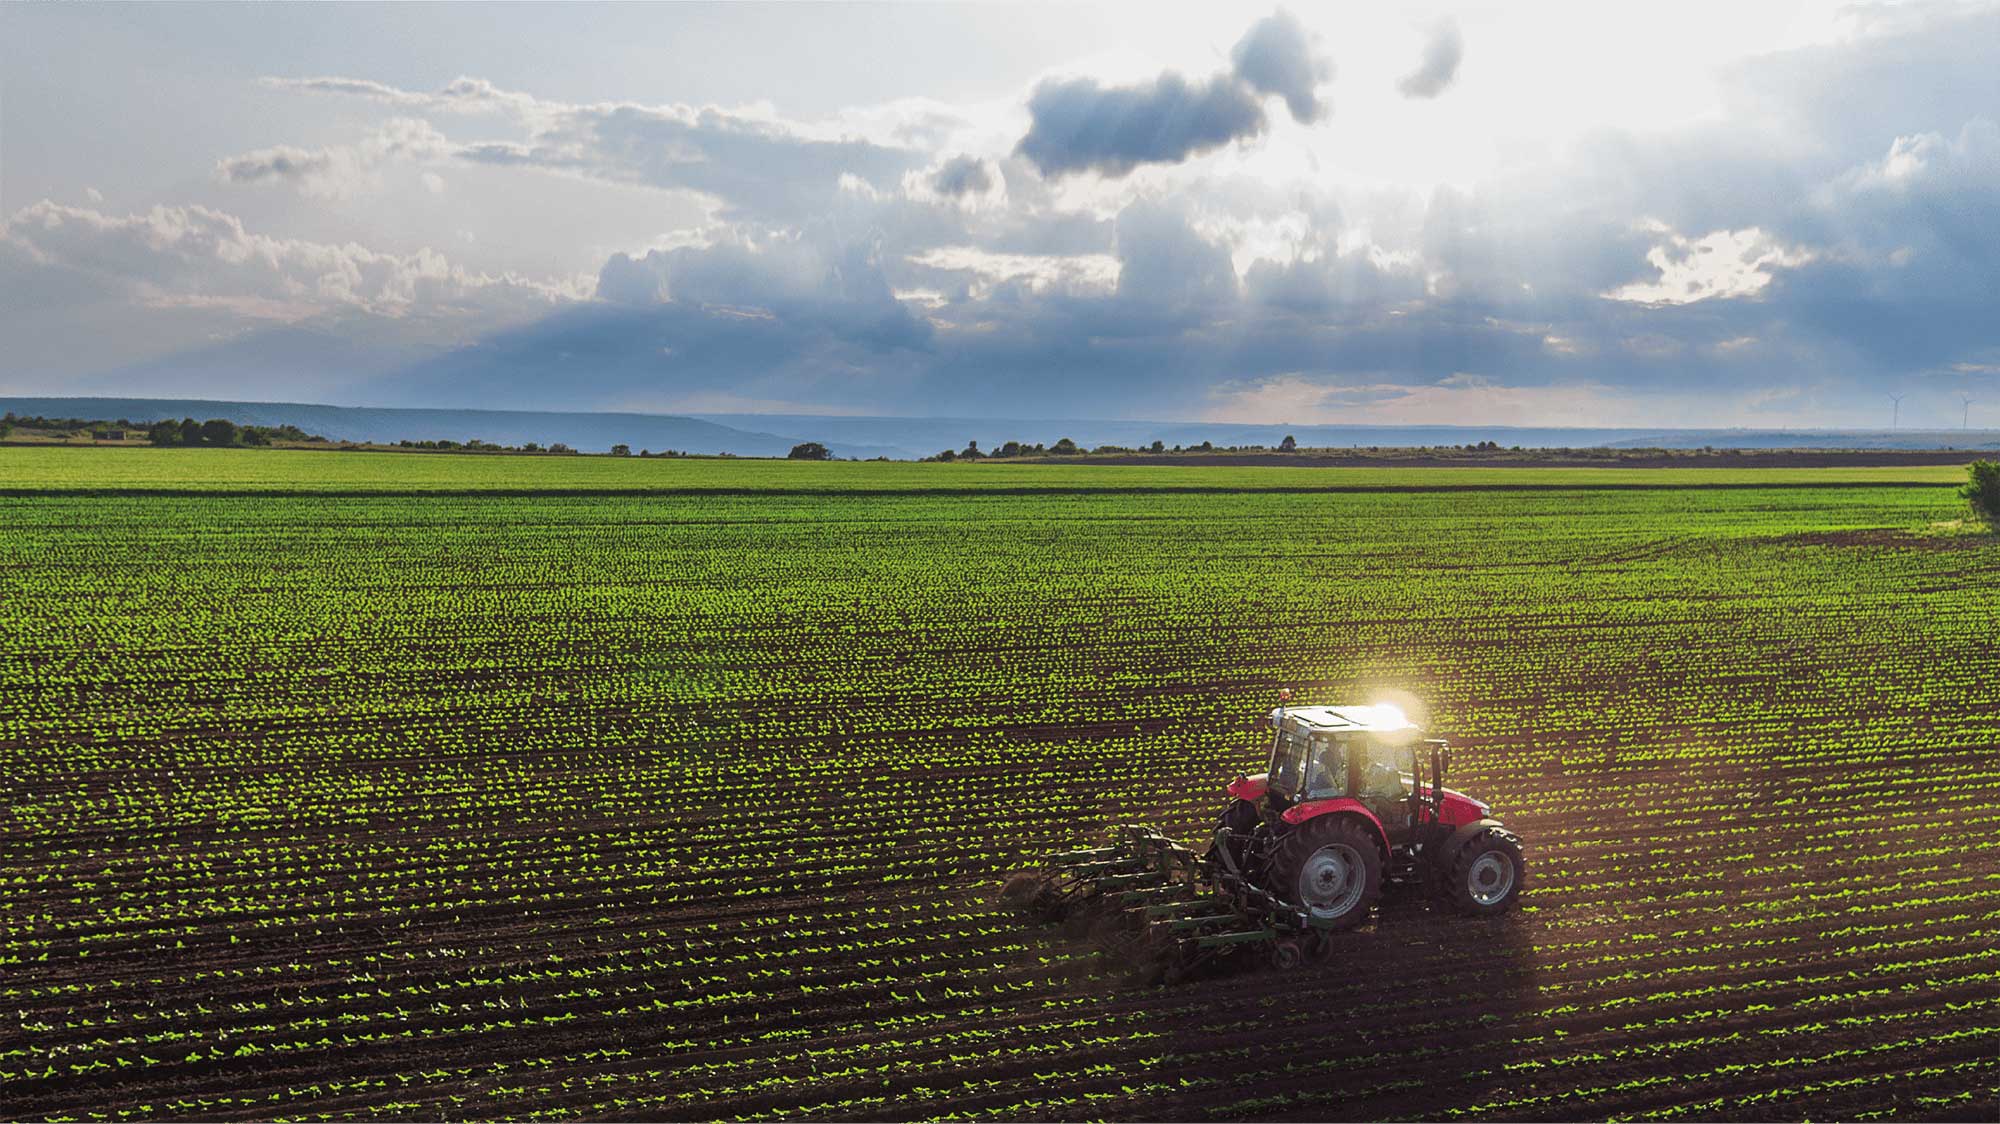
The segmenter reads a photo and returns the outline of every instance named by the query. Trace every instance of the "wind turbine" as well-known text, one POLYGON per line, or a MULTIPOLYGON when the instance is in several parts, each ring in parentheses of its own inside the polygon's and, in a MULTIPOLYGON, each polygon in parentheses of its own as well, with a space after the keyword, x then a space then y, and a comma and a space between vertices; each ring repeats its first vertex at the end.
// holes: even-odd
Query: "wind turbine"
POLYGON ((1892 415, 1892 431, 1898 428, 1899 422, 1900 403, 1905 394, 1901 393, 1892 393, 1888 395, 1891 399, 1893 404, 1892 415))

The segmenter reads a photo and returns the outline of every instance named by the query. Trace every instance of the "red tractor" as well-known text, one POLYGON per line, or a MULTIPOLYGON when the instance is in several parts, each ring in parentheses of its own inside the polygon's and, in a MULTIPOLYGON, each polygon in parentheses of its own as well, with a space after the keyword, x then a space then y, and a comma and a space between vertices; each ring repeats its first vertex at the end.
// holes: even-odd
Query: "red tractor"
POLYGON ((1496 916, 1515 906, 1525 879, 1520 841, 1477 800, 1441 784, 1450 754, 1443 739, 1428 739, 1393 706, 1281 707, 1270 714, 1273 736, 1267 772, 1237 778, 1226 787, 1231 800, 1200 854, 1148 828, 1127 827, 1119 844, 1054 857, 1043 872, 1015 874, 1002 893, 1006 900, 1041 919, 1088 926, 1102 938, 1160 960, 1169 977, 1215 956, 1262 944, 1280 968, 1331 954, 1333 933, 1361 925, 1388 884, 1408 884, 1427 890, 1438 904, 1474 916, 1496 916))

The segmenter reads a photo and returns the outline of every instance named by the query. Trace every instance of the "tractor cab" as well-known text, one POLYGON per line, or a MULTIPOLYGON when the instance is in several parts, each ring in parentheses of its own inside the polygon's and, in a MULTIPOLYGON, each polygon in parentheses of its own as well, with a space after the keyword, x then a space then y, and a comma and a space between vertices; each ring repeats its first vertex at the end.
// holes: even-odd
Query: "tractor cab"
POLYGON ((1392 706, 1275 708, 1269 717, 1274 733, 1268 770, 1263 779, 1270 804, 1279 813, 1299 802, 1349 797, 1380 807, 1377 816, 1389 814, 1389 806, 1408 799, 1416 779, 1402 767, 1423 732, 1392 706))
POLYGON ((1264 819, 1279 834, 1320 815, 1341 809, 1361 813, 1376 827, 1385 851, 1410 841, 1427 825, 1461 826, 1488 816, 1490 806, 1440 784, 1449 758, 1446 742, 1429 738, 1395 706, 1282 706, 1269 713, 1273 736, 1267 773, 1238 777, 1226 790, 1238 802, 1232 806, 1230 826, 1241 833, 1264 819))

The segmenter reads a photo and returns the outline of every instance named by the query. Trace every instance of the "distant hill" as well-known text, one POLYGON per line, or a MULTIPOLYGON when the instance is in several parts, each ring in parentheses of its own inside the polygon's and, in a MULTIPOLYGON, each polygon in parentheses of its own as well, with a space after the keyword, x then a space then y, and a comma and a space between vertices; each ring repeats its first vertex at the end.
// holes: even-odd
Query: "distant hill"
POLYGON ((295 403, 91 397, 0 397, 0 411, 149 423, 163 418, 224 417, 239 423, 274 426, 288 424, 337 440, 394 444, 399 440, 474 439, 504 444, 561 442, 583 451, 604 451, 621 442, 637 450, 780 457, 801 441, 820 441, 840 457, 917 459, 976 441, 988 451, 1009 440, 1049 444, 1067 436, 1087 449, 1105 444, 1139 448, 1159 439, 1167 446, 1276 446, 1289 434, 1306 448, 1417 447, 1495 442, 1504 448, 1931 449, 2000 450, 2000 430, 1793 430, 1464 426, 1266 425, 1200 422, 726 414, 684 416, 626 413, 355 407, 295 403))
POLYGON ((1582 428, 1481 426, 1262 425, 1192 422, 963 418, 921 418, 722 414, 696 414, 701 419, 729 426, 755 425, 775 432, 801 432, 809 427, 820 439, 892 447, 911 457, 928 456, 947 448, 961 450, 970 439, 988 451, 1009 440, 1048 444, 1067 436, 1086 449, 1106 444, 1137 448, 1158 440, 1167 445, 1276 446, 1289 434, 1303 447, 1326 448, 1409 447, 1474 444, 1484 441, 1526 448, 1813 449, 2000 449, 2000 430, 1938 430, 1920 431, 1582 428))
POLYGON ((704 454, 730 453, 746 456, 783 456, 800 441, 819 440, 840 457, 902 456, 900 451, 836 438, 812 428, 796 435, 744 429, 689 417, 643 414, 355 407, 309 404, 209 400, 76 397, 0 397, 0 408, 19 414, 130 421, 143 424, 167 418, 226 418, 237 423, 274 426, 289 424, 333 440, 390 444, 403 440, 481 440, 505 445, 565 443, 579 450, 601 452, 623 442, 633 449, 704 454))

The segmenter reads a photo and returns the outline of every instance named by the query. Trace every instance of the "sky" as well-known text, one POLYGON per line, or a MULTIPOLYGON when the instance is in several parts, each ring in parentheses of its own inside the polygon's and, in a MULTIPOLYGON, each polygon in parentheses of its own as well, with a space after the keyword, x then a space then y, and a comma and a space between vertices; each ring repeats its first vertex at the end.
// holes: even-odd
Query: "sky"
POLYGON ((1315 5, 0 5, 0 394, 185 397, 447 407, 1406 424, 2000 428, 2000 4, 1682 3, 1315 5))

